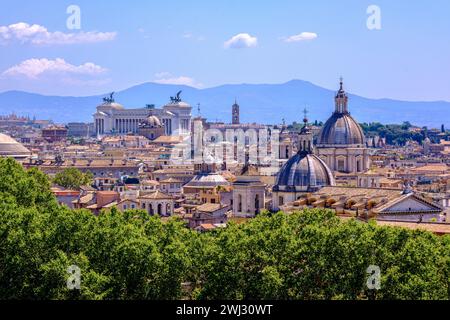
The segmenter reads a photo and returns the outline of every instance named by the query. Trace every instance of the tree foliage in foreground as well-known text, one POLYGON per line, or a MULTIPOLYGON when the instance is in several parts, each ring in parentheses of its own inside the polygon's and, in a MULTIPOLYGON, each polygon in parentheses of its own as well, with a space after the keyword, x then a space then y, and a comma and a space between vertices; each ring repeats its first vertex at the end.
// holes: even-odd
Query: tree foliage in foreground
POLYGON ((158 217, 149 217, 144 211, 134 210, 121 213, 114 209, 96 216, 85 210, 72 210, 59 206, 51 195, 48 180, 37 170, 26 171, 12 160, 0 159, 0 299, 179 299, 187 296, 194 299, 366 299, 369 294, 366 285, 367 275, 366 270, 369 265, 378 265, 381 270, 381 288, 374 297, 378 299, 449 299, 450 237, 437 237, 427 232, 376 226, 374 222, 367 224, 356 221, 343 222, 330 211, 317 209, 290 214, 263 214, 245 224, 230 224, 228 228, 202 234, 187 229, 177 218, 164 223, 158 217), (76 264, 81 270, 81 290, 69 290, 66 285, 68 277, 67 268, 76 264), (191 283, 190 290, 186 292, 182 283, 191 283))
POLYGON ((93 179, 93 174, 89 171, 87 171, 86 174, 75 168, 67 168, 60 172, 55 175, 53 182, 58 185, 65 188, 75 190, 79 190, 81 186, 88 185, 92 183, 93 179))

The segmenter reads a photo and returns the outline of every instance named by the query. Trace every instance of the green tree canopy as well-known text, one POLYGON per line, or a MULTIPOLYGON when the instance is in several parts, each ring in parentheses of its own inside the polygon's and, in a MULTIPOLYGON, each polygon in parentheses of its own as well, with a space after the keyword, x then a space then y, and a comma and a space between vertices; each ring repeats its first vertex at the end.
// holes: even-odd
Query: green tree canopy
POLYGON ((245 223, 238 224, 230 222, 227 228, 222 228, 206 233, 199 233, 189 229, 177 217, 164 221, 141 210, 130 210, 123 213, 114 208, 97 216, 86 210, 72 210, 57 204, 50 191, 49 183, 44 174, 36 170, 26 171, 12 159, 0 159, 0 299, 301 299, 442 299, 450 299, 450 236, 438 237, 428 232, 377 226, 375 221, 364 223, 357 220, 342 221, 332 211, 321 209, 305 210, 291 214, 277 213, 264 213, 245 223), (381 269, 380 290, 373 292, 367 288, 367 269, 372 264, 381 269), (73 264, 81 270, 80 291, 67 288, 68 269, 73 264))
POLYGON ((88 170, 85 174, 79 170, 75 168, 68 168, 56 174, 53 180, 54 183, 64 188, 78 190, 82 186, 91 184, 93 180, 93 174, 88 170))

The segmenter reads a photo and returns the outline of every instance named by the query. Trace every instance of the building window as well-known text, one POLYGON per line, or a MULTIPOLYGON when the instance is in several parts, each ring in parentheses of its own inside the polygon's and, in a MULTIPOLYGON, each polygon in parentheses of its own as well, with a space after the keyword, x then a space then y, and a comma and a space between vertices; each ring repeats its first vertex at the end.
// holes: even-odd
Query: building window
POLYGON ((258 214, 259 213, 260 203, 259 199, 259 195, 257 194, 255 197, 255 214, 258 214))
POLYGON ((338 171, 345 171, 345 161, 343 159, 339 159, 338 162, 338 171))
POLYGON ((242 195, 239 194, 238 197, 238 212, 242 212, 242 195))
POLYGON ((284 204, 284 200, 283 196, 279 196, 279 206, 285 205, 284 204))

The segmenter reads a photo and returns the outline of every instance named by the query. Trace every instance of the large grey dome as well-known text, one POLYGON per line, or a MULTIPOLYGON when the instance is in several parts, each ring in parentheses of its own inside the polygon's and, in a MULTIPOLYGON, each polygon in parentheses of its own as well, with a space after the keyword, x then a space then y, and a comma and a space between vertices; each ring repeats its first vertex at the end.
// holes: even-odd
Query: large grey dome
POLYGON ((4 134, 0 134, 0 157, 4 157, 23 158, 29 156, 30 156, 31 152, 25 147, 21 144, 9 136, 4 134))
POLYGON ((322 128, 319 135, 317 147, 349 146, 360 147, 364 147, 365 141, 363 131, 356 121, 352 118, 348 110, 348 97, 343 87, 343 80, 341 77, 340 88, 335 97, 335 111, 322 128))
POLYGON ((314 192, 325 186, 332 186, 336 184, 332 173, 324 161, 317 156, 306 152, 298 153, 287 161, 278 174, 273 191, 287 191, 314 192))
POLYGON ((358 123, 354 120, 348 112, 342 113, 335 112, 327 121, 321 130, 319 136, 317 145, 319 147, 329 145, 353 145, 363 147, 365 143, 364 135, 362 130, 358 123))
POLYGON ((187 187, 191 187, 204 188, 208 187, 227 186, 230 184, 223 176, 217 173, 207 173, 205 174, 201 174, 194 176, 195 177, 184 186, 187 187))

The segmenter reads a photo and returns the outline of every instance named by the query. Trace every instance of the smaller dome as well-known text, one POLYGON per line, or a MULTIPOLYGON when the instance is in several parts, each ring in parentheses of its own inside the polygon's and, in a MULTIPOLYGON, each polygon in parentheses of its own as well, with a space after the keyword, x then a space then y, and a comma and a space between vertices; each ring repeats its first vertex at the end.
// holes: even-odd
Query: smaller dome
POLYGON ((161 126, 161 122, 158 117, 157 117, 153 115, 152 115, 148 117, 146 121, 147 121, 148 125, 155 127, 157 127, 161 126))
POLYGON ((324 161, 317 156, 309 153, 300 152, 288 160, 284 165, 278 174, 273 191, 302 192, 314 192, 325 186, 332 186, 336 184, 332 173, 324 161))
POLYGON ((193 179, 186 184, 185 187, 203 188, 207 188, 221 186, 227 186, 231 184, 221 175, 217 173, 208 173, 206 174, 200 174, 193 177, 193 179))

